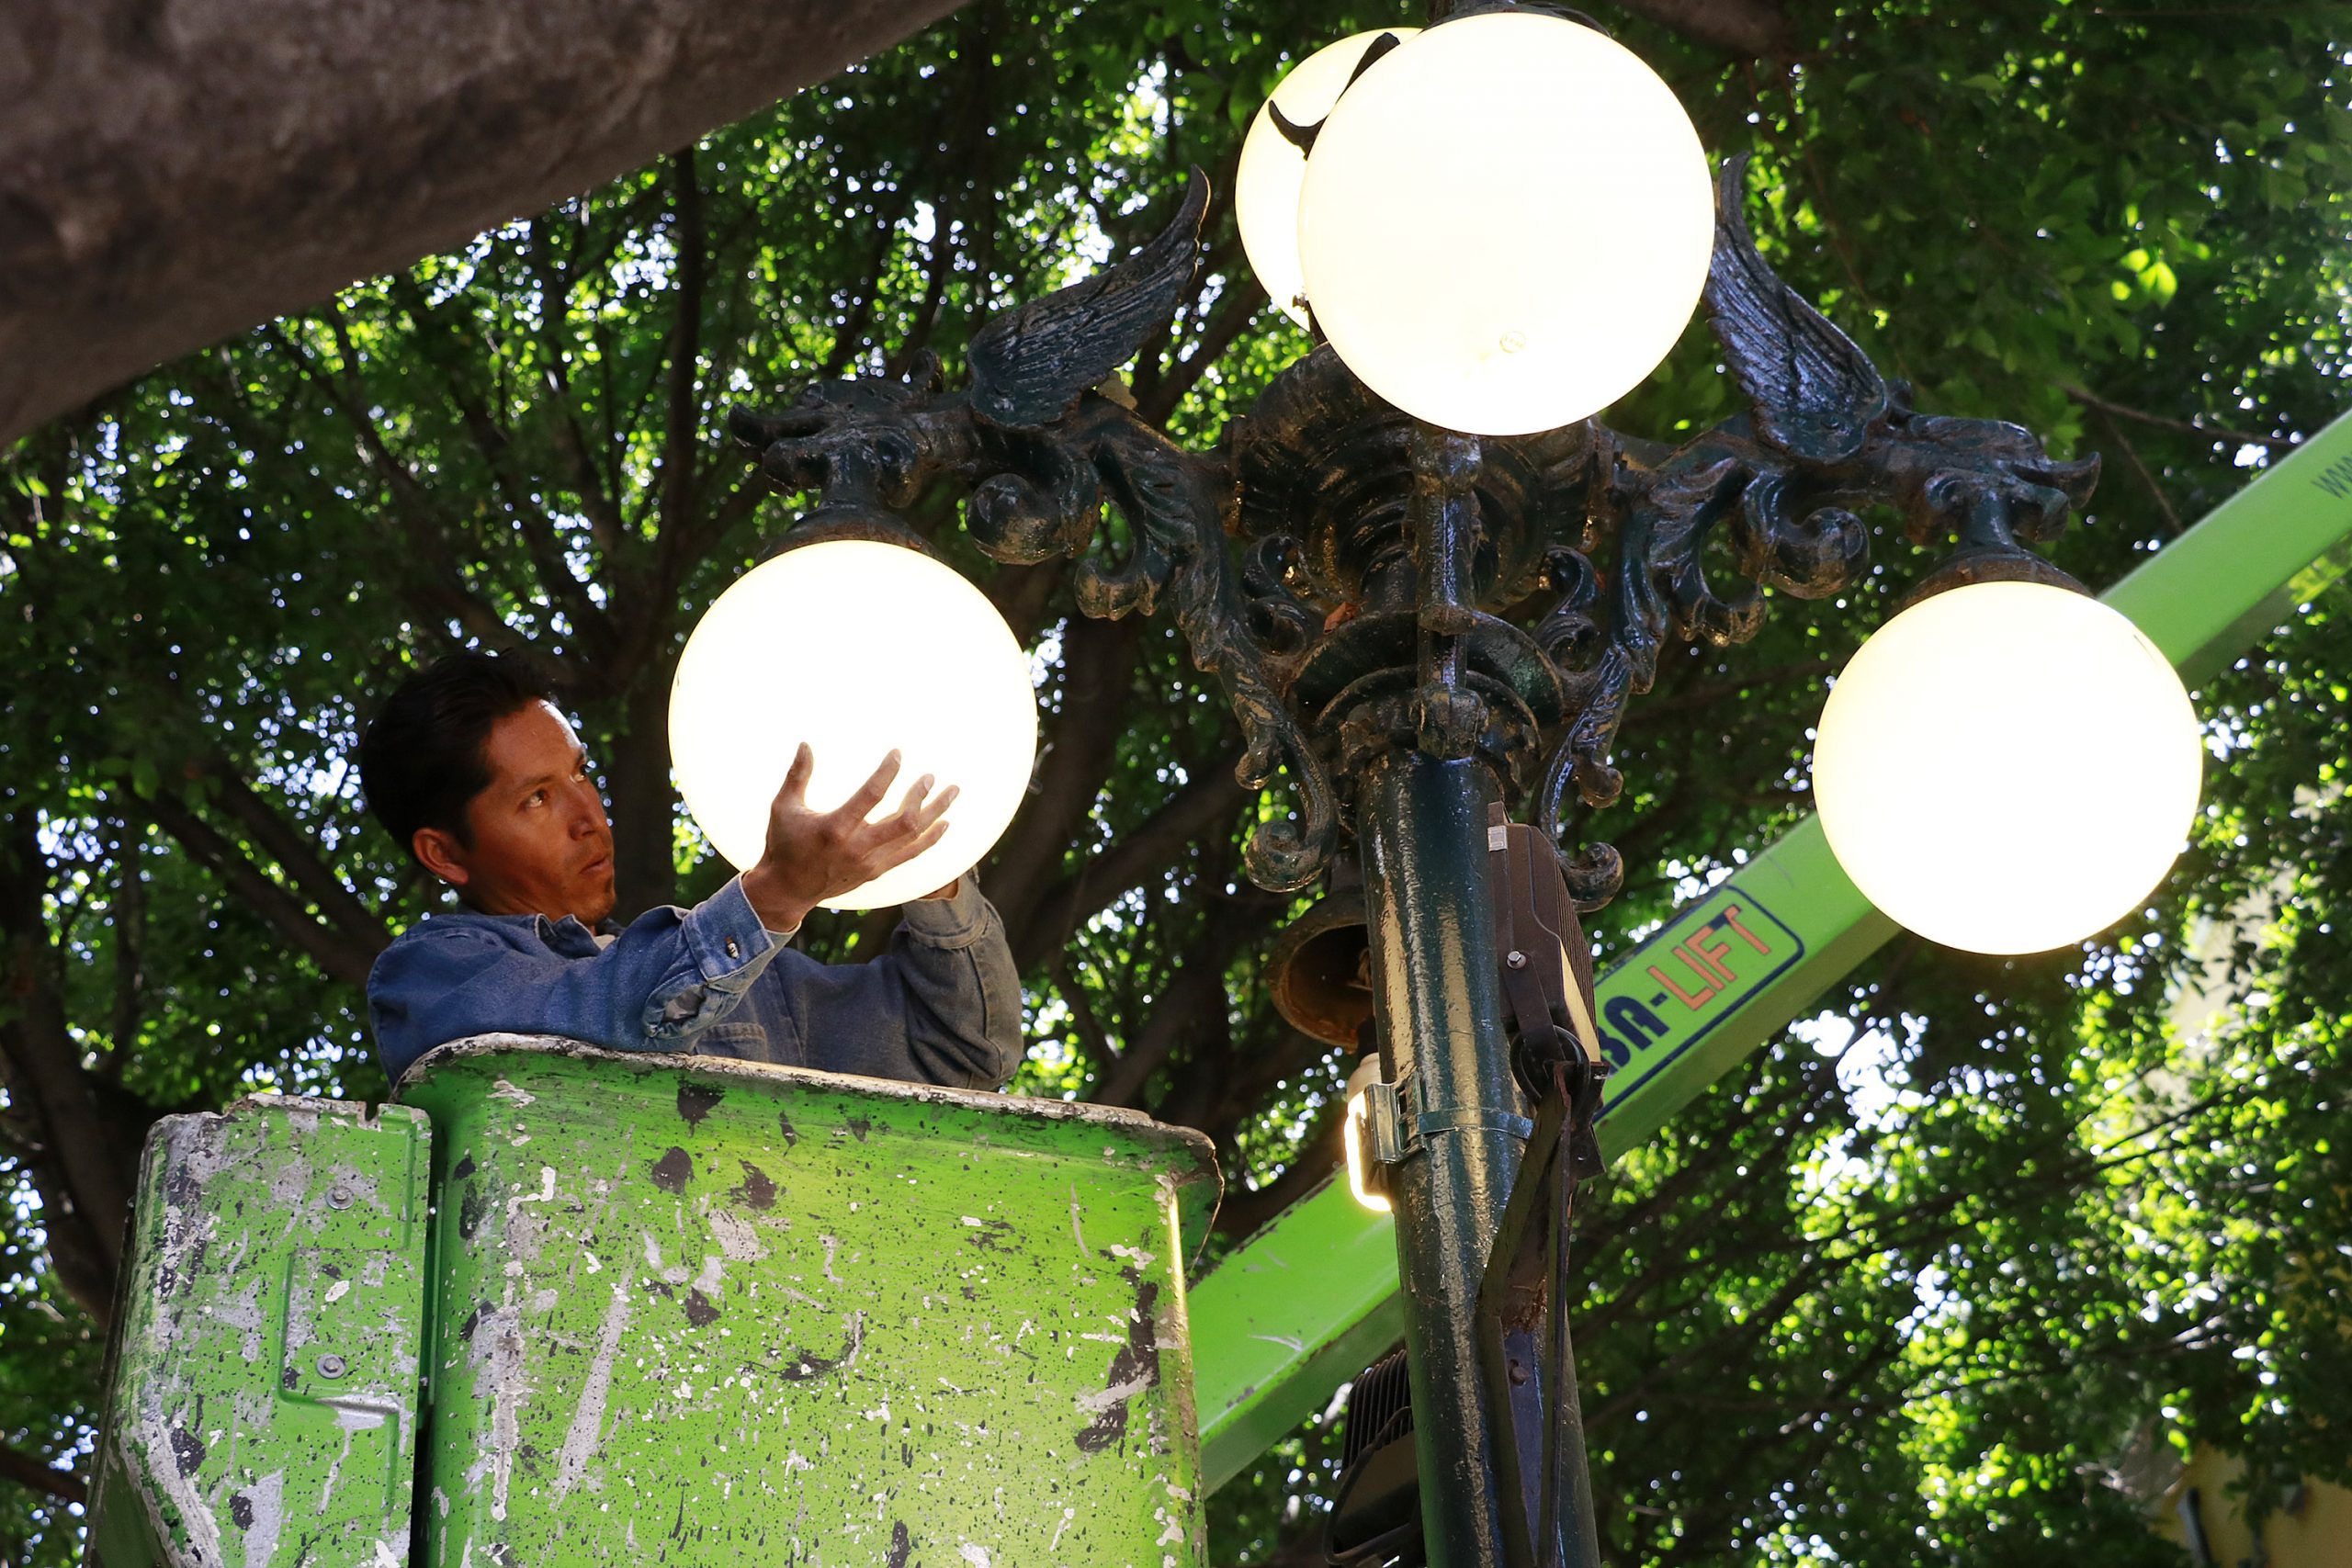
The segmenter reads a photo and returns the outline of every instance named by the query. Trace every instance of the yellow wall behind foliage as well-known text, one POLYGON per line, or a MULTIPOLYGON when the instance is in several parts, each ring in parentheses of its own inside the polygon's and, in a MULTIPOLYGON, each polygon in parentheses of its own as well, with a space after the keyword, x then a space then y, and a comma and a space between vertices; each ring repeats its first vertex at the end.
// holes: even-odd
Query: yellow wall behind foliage
POLYGON ((2245 1471, 2242 1461, 2200 1448, 2158 1504, 2156 1529, 2165 1538, 2188 1547, 2183 1503, 2194 1490, 2213 1568, 2241 1568, 2242 1564, 2261 1562, 2267 1568, 2352 1568, 2352 1491, 2325 1484, 2305 1483, 2293 1508, 2276 1508, 2263 1523, 2261 1551, 2243 1515, 2241 1500, 2231 1494, 2245 1471))

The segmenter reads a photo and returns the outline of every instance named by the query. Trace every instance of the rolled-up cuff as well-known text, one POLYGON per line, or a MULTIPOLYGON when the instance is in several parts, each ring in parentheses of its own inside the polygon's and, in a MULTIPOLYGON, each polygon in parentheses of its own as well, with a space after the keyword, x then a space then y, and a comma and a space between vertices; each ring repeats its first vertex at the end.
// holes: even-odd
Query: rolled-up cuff
POLYGON ((908 931, 929 945, 944 949, 967 948, 979 941, 987 932, 994 911, 979 892, 976 874, 967 871, 961 878, 957 891, 951 898, 912 901, 901 907, 902 921, 908 931))
POLYGON ((755 973, 776 944, 752 907, 738 874, 709 898, 687 912, 682 923, 686 942, 707 982, 719 985, 746 968, 755 973))

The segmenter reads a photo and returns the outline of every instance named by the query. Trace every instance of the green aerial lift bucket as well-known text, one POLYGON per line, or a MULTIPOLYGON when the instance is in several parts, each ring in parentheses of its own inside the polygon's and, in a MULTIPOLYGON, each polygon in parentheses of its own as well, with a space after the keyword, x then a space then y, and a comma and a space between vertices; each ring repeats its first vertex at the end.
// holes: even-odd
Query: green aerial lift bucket
POLYGON ((691 1057, 610 1054, 557 1040, 497 1035, 447 1045, 422 1061, 388 1107, 268 1097, 157 1124, 141 1169, 94 1495, 91 1560, 111 1568, 370 1564, 370 1568, 551 1568, 564 1564, 886 1565, 889 1568, 1193 1568, 1204 1561, 1183 1268, 1213 1210, 1217 1188, 1207 1139, 1125 1111, 691 1057))

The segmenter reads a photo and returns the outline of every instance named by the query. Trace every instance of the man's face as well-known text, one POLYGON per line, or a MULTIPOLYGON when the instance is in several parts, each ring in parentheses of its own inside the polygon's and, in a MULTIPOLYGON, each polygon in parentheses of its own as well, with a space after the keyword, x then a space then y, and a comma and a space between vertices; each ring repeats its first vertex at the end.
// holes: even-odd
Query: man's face
POLYGON ((484 748, 491 781, 466 807, 471 844, 431 829, 419 830, 417 851, 428 867, 457 886, 468 906, 489 914, 571 915, 591 927, 610 915, 615 904, 612 836, 603 801, 588 773, 585 752, 568 722, 548 704, 535 703, 495 721, 484 748))

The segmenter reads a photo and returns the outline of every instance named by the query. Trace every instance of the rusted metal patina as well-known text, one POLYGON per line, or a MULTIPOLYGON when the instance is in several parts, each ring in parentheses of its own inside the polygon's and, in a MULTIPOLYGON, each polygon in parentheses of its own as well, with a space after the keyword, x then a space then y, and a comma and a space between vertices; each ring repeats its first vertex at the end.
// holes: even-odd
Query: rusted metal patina
POLYGON ((457 1568, 551 1563, 885 1564, 891 1568, 1187 1568, 1204 1560, 1183 1285, 1183 1238, 1203 1236, 1216 1189, 1207 1140, 1128 1112, 694 1058, 609 1055, 561 1042, 494 1036, 444 1048, 420 1062, 401 1091, 435 1122, 429 1439, 420 1483, 416 1562, 457 1568))
POLYGON ((416 1111, 319 1100, 257 1097, 214 1114, 164 1118, 150 1136, 141 1171, 93 1495, 89 1561, 112 1567, 258 1568, 328 1563, 394 1568, 408 1562, 416 1443, 428 1192, 426 1119, 416 1111))

